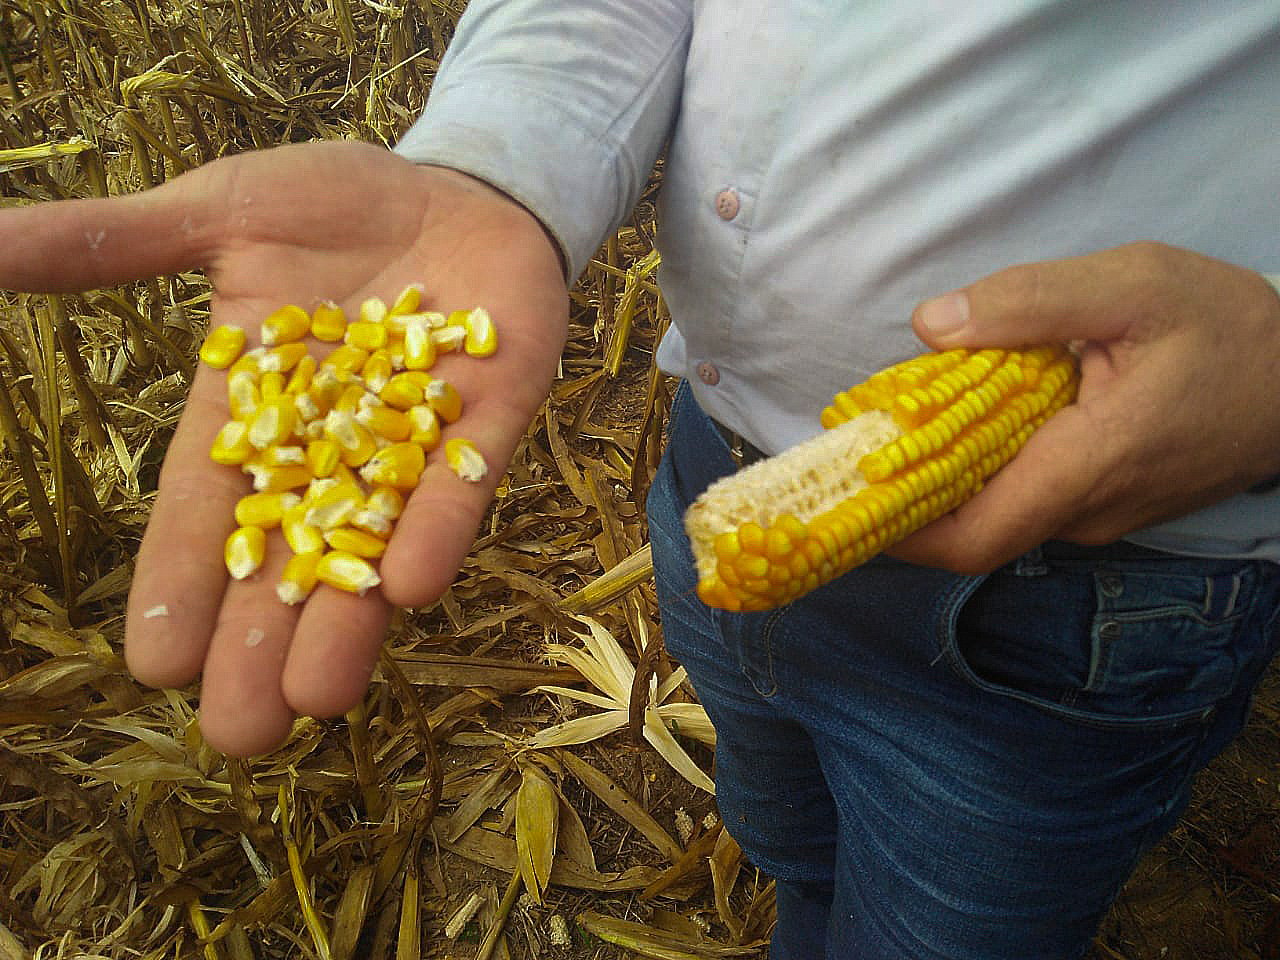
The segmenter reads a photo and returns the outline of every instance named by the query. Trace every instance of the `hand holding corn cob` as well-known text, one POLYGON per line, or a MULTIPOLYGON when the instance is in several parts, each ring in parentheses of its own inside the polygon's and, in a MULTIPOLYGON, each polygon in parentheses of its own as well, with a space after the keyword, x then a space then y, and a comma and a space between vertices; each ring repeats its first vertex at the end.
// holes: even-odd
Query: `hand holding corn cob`
MULTIPOLYGON (((0 284, 19 290, 74 290, 205 265, 216 287, 211 327, 239 327, 250 351, 262 345, 261 321, 283 305, 335 300, 352 319, 371 296, 389 298, 414 281, 427 291, 419 312, 483 305, 501 322, 502 347, 480 362, 462 352, 442 353, 430 374, 455 386, 464 406, 455 424, 442 424, 442 440, 464 436, 481 451, 490 471, 476 482, 461 479, 446 463, 444 443, 424 456, 421 484, 403 492, 405 507, 376 570, 382 582, 362 595, 320 587, 301 605, 282 604, 276 590, 292 552, 277 532, 264 536, 265 554, 259 574, 239 581, 228 576, 223 547, 237 526, 236 506, 253 488, 249 475, 210 462, 210 448, 231 416, 226 372, 201 364, 167 455, 130 593, 125 653, 134 676, 153 686, 183 685, 201 674, 201 728, 208 742, 236 756, 264 752, 282 741, 296 715, 341 715, 363 696, 394 605, 430 603, 453 581, 513 449, 545 397, 566 335, 567 301, 559 255, 536 220, 514 203, 461 173, 412 165, 383 150, 350 142, 291 146, 216 161, 146 193, 101 201, 68 201, 0 214, 0 284)), ((266 415, 253 425, 266 447, 281 423, 266 415)), ((245 518, 264 504, 251 502, 241 508, 245 518)))

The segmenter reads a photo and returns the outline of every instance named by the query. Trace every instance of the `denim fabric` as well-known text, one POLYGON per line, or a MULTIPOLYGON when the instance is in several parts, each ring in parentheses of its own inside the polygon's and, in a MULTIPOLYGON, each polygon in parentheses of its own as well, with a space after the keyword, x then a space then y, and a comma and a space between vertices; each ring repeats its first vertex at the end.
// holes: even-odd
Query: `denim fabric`
POLYGON ((772 960, 1054 960, 1080 957, 1140 853, 1172 826, 1187 801, 1191 777, 1240 730, 1255 684, 1277 646, 1280 567, 1264 561, 1185 559, 1122 543, 1096 549, 1051 543, 987 577, 967 577, 879 558, 783 609, 761 614, 730 614, 701 605, 681 519, 685 506, 712 480, 734 469, 724 441, 682 385, 673 407, 671 440, 649 495, 649 522, 667 648, 685 666, 718 731, 716 777, 720 814, 750 859, 778 880, 778 922, 771 949, 772 960))

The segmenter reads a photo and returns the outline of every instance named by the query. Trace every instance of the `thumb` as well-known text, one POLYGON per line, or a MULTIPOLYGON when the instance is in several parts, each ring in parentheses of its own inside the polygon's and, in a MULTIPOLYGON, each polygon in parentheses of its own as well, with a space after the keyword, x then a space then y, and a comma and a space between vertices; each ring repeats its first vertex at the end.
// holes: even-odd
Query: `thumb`
POLYGON ((912 321, 916 334, 933 349, 989 347, 1011 348, 1079 340, 1113 340, 1124 334, 1127 324, 1115 305, 1130 302, 1125 293, 1134 285, 1124 248, 1078 257, 1020 265, 1001 270, 966 287, 922 302, 913 313, 912 321))
POLYGON ((209 191, 209 167, 200 167, 155 188, 119 197, 52 201, 0 211, 0 288, 33 292, 67 292, 104 287, 205 265, 213 247, 210 225, 214 191, 209 191))

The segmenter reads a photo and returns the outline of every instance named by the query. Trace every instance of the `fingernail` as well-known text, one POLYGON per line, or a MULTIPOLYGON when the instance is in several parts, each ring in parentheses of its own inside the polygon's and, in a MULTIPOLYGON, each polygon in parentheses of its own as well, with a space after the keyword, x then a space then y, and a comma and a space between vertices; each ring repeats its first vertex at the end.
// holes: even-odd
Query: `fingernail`
POLYGON ((949 335, 960 331, 968 322, 970 313, 968 297, 963 291, 956 291, 939 296, 922 303, 918 309, 918 321, 930 332, 937 335, 949 335))

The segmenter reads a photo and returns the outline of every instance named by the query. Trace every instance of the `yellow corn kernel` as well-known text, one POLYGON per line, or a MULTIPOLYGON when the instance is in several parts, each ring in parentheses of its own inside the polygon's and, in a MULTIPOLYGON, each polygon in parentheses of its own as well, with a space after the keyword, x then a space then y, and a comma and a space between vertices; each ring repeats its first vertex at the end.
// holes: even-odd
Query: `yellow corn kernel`
POLYGON ((316 568, 316 575, 320 582, 344 591, 362 595, 368 590, 381 583, 381 579, 373 566, 365 559, 344 551, 329 551, 322 556, 316 568))
POLYGON ((249 423, 248 439, 253 446, 261 450, 273 445, 282 444, 291 437, 298 420, 298 414, 292 398, 279 395, 271 399, 264 399, 255 411, 249 423))
POLYGON ((321 361, 321 368, 329 368, 341 375, 353 375, 363 368, 369 357, 368 351, 349 343, 344 343, 336 348, 321 361))
POLYGON ((322 555, 322 551, 314 551, 309 553, 295 554, 291 556, 282 572, 281 579, 276 588, 277 595, 282 602, 291 605, 303 603, 313 590, 317 582, 316 571, 322 555))
POLYGON ((427 453, 433 450, 440 444, 441 432, 439 418, 431 407, 425 404, 419 404, 406 411, 411 427, 411 431, 408 439, 422 447, 427 453))
POLYGON ((367 427, 377 436, 393 442, 399 442, 409 439, 413 425, 407 414, 387 405, 370 405, 359 410, 356 415, 357 421, 367 427))
POLYGON ((467 313, 464 324, 466 332, 464 346, 466 354, 477 357, 489 357, 497 350, 497 339, 496 328, 487 310, 478 307, 467 313))
POLYGON ((260 568, 265 558, 266 546, 266 538, 265 531, 258 527, 240 527, 227 538, 224 545, 224 560, 226 568, 232 577, 238 580, 242 580, 250 576, 260 568))
POLYGON ((271 529, 279 526, 285 512, 301 502, 301 497, 292 492, 275 492, 273 493, 252 493, 241 498, 237 503, 235 509, 235 518, 240 527, 258 527, 264 529, 271 529))
POLYGON ((324 301, 319 304, 312 313, 311 322, 311 335, 317 339, 326 342, 337 342, 342 341, 347 324, 345 314, 341 307, 331 301, 324 301))
POLYGON ((376 452, 359 471, 361 478, 370 485, 388 486, 403 490, 413 488, 417 483, 425 467, 425 454, 421 447, 413 443, 406 442, 392 444, 376 452))
POLYGON ((228 403, 232 417, 239 420, 248 420, 257 409, 261 401, 261 395, 255 376, 243 370, 229 376, 227 380, 228 403))
POLYGON ((294 554, 303 554, 323 551, 326 547, 321 530, 306 520, 308 509, 305 501, 285 511, 282 519, 281 528, 286 541, 294 554))
POLYGON ((403 497, 399 491, 393 487, 387 486, 375 486, 366 497, 366 507, 379 513, 390 520, 394 520, 400 517, 405 506, 403 497))
POLYGON ((464 348, 468 332, 464 326, 450 324, 431 331, 432 344, 438 352, 454 352, 464 348))
POLYGON ((1032 359, 1015 351, 953 351, 926 355, 880 372, 835 397, 821 417, 826 433, 712 484, 686 512, 685 525, 699 570, 698 594, 707 604, 729 610, 758 611, 781 605, 851 569, 962 503, 1017 452, 1039 423, 1073 399, 1077 380, 1074 360, 1066 349, 1036 350, 1032 359))
MULTIPOLYGON (((354 513, 349 521, 350 527, 361 531, 384 540, 390 537, 394 526, 393 521, 377 511, 365 508, 354 513)), ((336 544, 330 544, 336 548, 343 549, 336 544)))
POLYGON ((387 303, 377 296, 365 299, 361 304, 359 310, 358 322, 383 324, 388 312, 387 303))
POLYGON ((311 328, 311 318, 307 311, 297 305, 286 305, 274 311, 263 320, 261 337, 263 344, 269 347, 304 340, 311 328))
POLYGON ((367 559, 375 559, 382 556, 388 546, 385 539, 351 527, 340 527, 324 532, 325 541, 333 550, 346 552, 367 559))
POLYGON ((288 342, 268 349, 259 362, 260 369, 264 372, 274 372, 287 373, 293 370, 308 352, 307 344, 299 342, 288 342))
POLYGON ((247 464, 243 468, 251 476, 255 492, 280 492, 305 488, 312 478, 309 469, 304 465, 292 465, 274 466, 262 464, 247 464))
POLYGON ((260 395, 263 400, 269 400, 278 398, 284 394, 287 381, 285 374, 274 371, 268 371, 261 374, 258 386, 260 395))
POLYGON ((215 463, 238 466, 247 462, 256 451, 248 438, 248 424, 240 420, 230 420, 220 429, 211 446, 210 457, 215 463))
POLYGON ((318 367, 318 362, 313 355, 307 354, 300 359, 290 375, 283 391, 293 396, 298 396, 309 390, 313 378, 318 367))
POLYGON ((452 423, 458 420, 462 412, 462 399, 455 387, 447 381, 440 379, 433 379, 424 391, 424 401, 447 423, 452 423))
POLYGON ((246 344, 247 336, 243 329, 234 325, 224 324, 216 327, 208 334, 199 351, 199 359, 209 366, 218 369, 225 369, 231 366, 240 356, 246 344))
POLYGON ((469 440, 462 438, 452 438, 445 442, 445 457, 449 466, 461 479, 471 482, 477 482, 487 474, 488 470, 484 457, 476 446, 469 440))
POLYGON ((406 325, 404 336, 404 365, 408 370, 424 371, 430 369, 436 361, 436 351, 430 329, 424 319, 414 316, 406 325))
POLYGON ((394 373, 394 368, 391 355, 387 349, 381 348, 372 352, 360 371, 360 375, 367 390, 374 394, 379 393, 386 385, 394 373))
POLYGON ((262 359, 266 354, 266 348, 258 346, 246 351, 227 368, 227 374, 228 378, 242 372, 250 374, 255 382, 262 372, 260 365, 262 359))
POLYGON ((367 392, 361 383, 351 382, 343 387, 333 405, 334 410, 353 415, 361 408, 361 403, 367 392))
POLYGON ((388 331, 382 322, 372 322, 361 320, 349 324, 344 335, 344 343, 361 349, 371 353, 386 346, 388 339, 388 331))
POLYGON ((336 441, 325 438, 311 441, 307 446, 305 456, 307 464, 313 475, 318 478, 326 478, 332 475, 340 460, 341 449, 336 441))
POLYGON ((424 396, 423 386, 403 373, 399 373, 392 376, 378 393, 379 398, 386 404, 391 407, 402 410, 407 410, 414 406, 423 402, 424 396))
POLYGON ((378 449, 373 433, 357 421, 353 413, 334 409, 325 419, 325 436, 337 442, 340 447, 340 461, 350 467, 359 467, 366 463, 378 449))
POLYGON ((255 449, 253 456, 246 462, 246 466, 253 467, 276 467, 306 465, 305 452, 301 447, 290 444, 272 444, 260 450, 255 449))
POLYGON ((326 531, 346 524, 354 514, 364 506, 364 499, 359 488, 354 485, 338 483, 311 499, 305 516, 306 522, 322 531, 326 531))
POLYGON ((402 290, 386 313, 387 318, 409 314, 417 311, 421 303, 423 288, 421 284, 409 284, 402 290))

